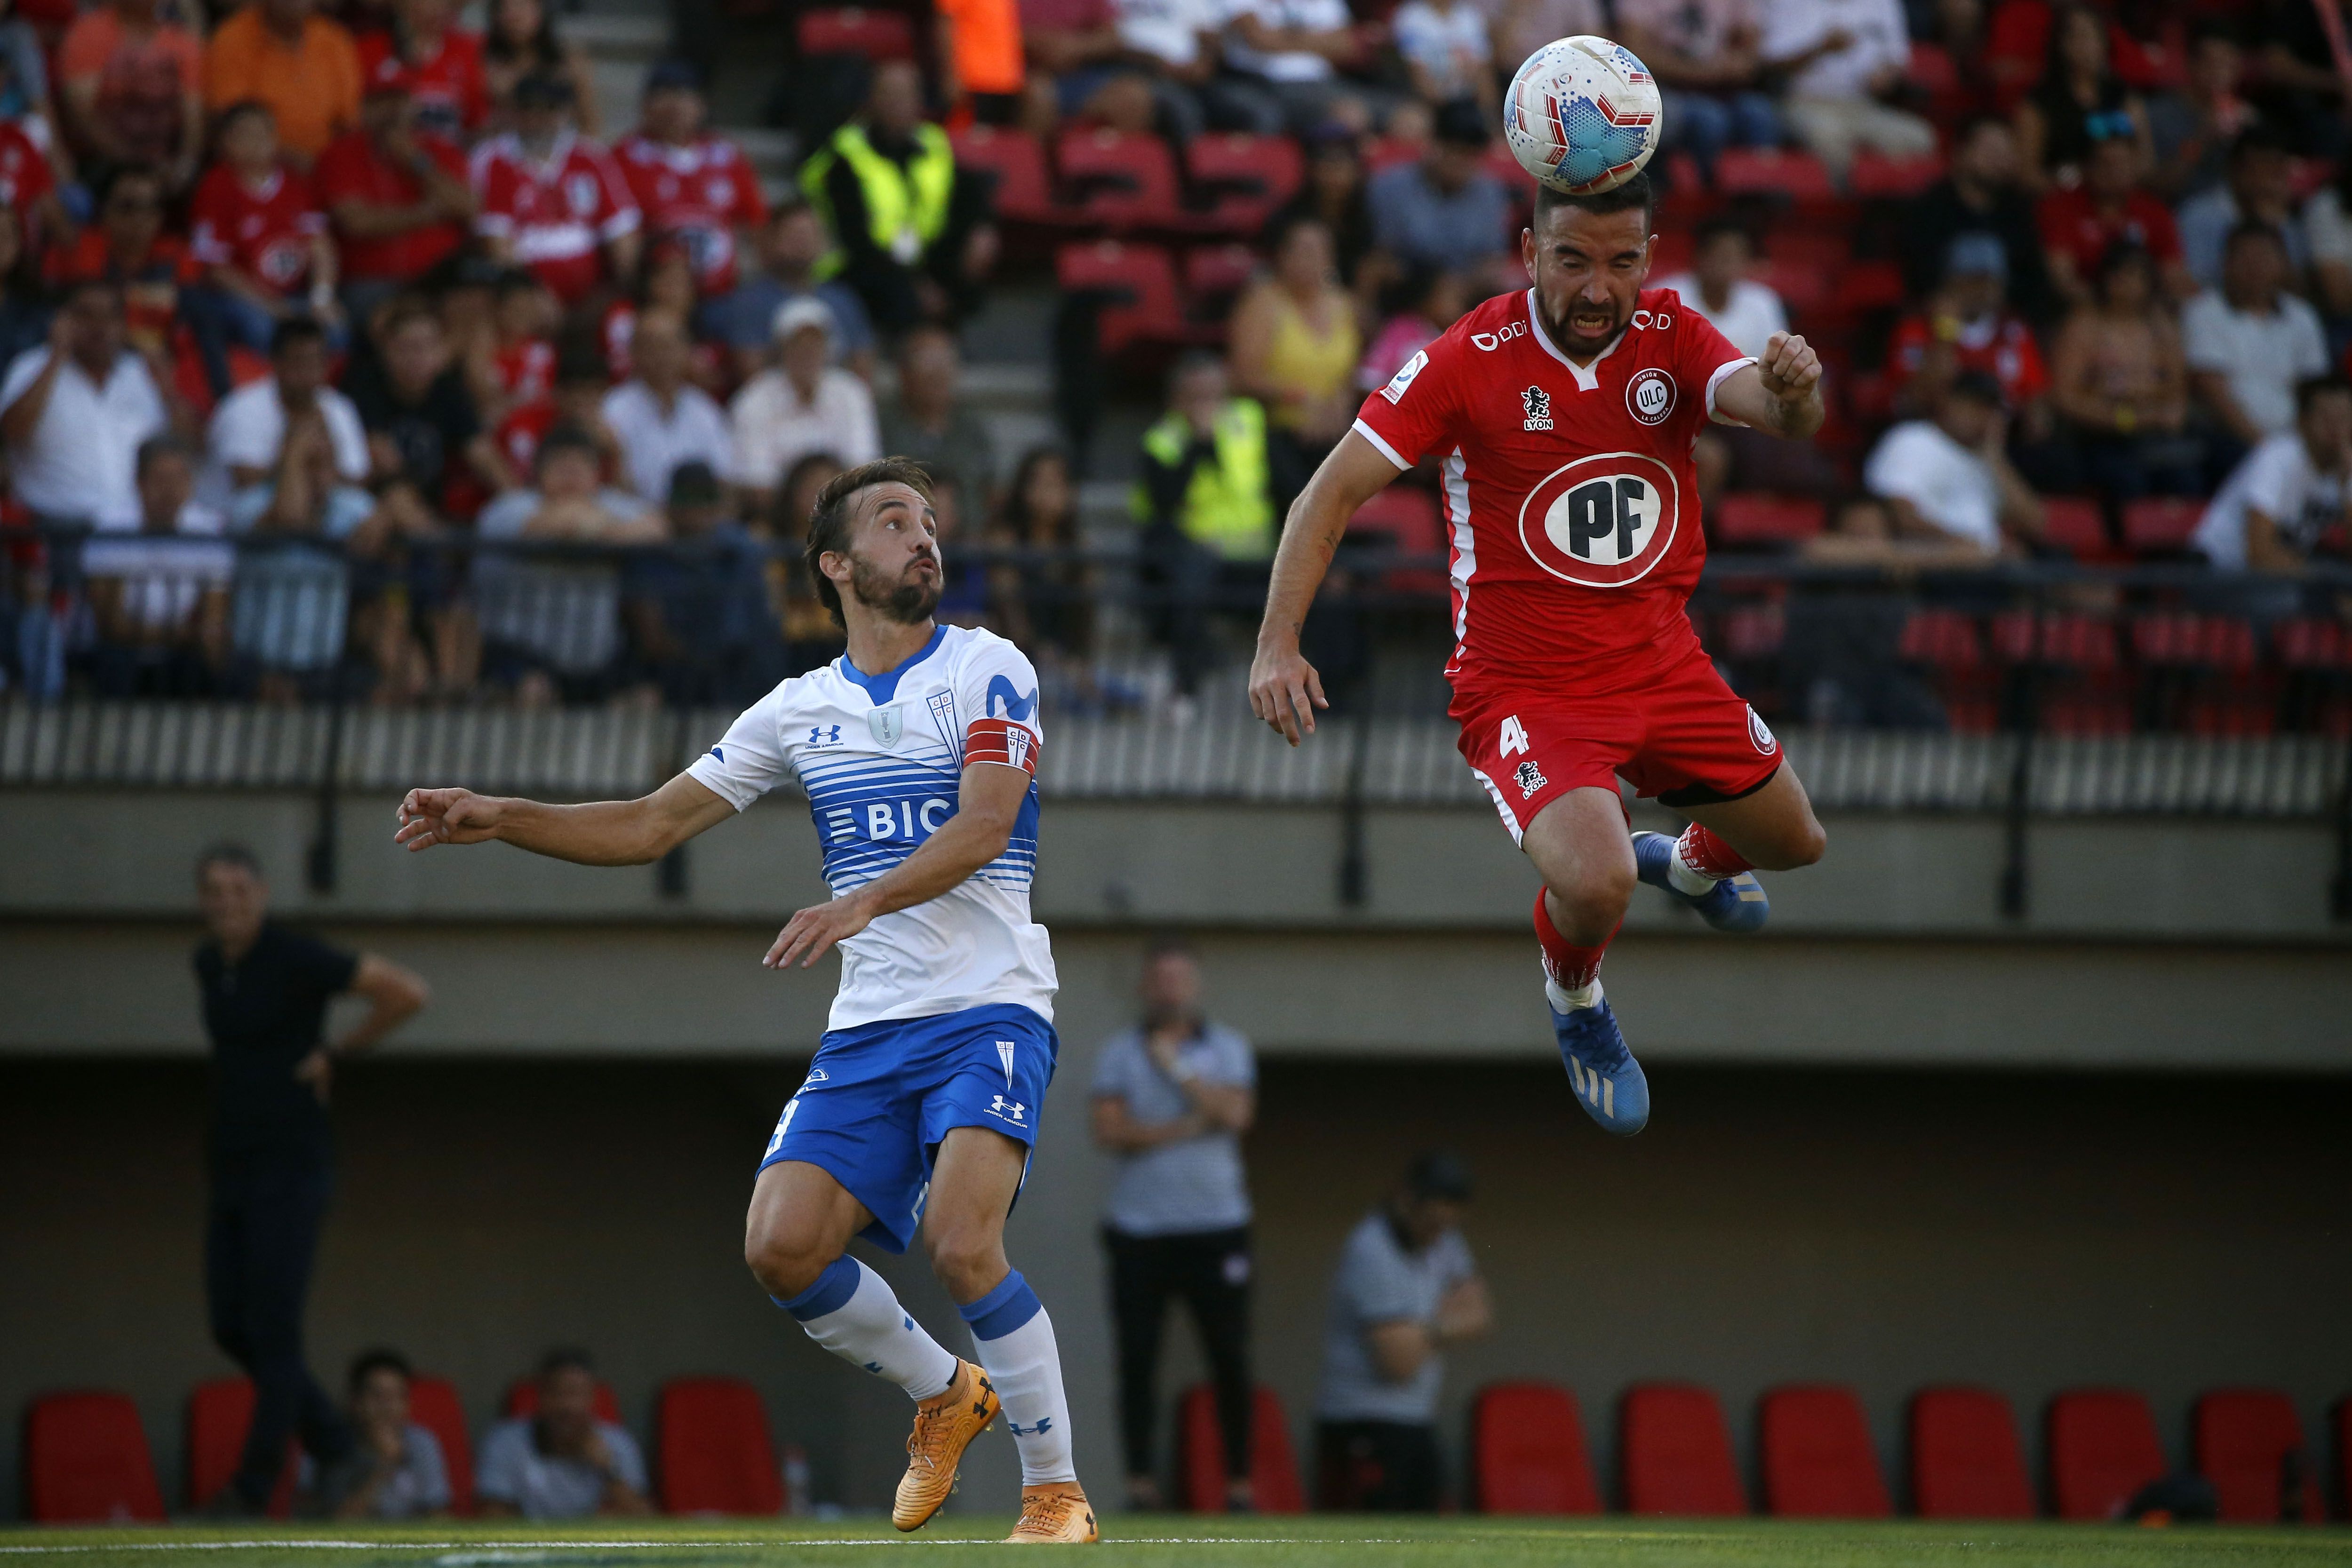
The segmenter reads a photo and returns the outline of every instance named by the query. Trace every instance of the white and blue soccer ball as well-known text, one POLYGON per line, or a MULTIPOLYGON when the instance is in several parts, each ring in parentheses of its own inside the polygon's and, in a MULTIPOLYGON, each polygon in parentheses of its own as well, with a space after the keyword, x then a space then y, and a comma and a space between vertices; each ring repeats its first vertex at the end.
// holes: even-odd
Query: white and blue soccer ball
POLYGON ((1630 50, 1608 38, 1582 34, 1557 40, 1534 52, 1518 68, 1509 84, 1503 108, 1505 138, 1516 160, 1539 183, 1568 194, 1591 194, 1610 190, 1632 178, 1649 161, 1660 141, 1663 119, 1660 91, 1648 68, 1630 50))

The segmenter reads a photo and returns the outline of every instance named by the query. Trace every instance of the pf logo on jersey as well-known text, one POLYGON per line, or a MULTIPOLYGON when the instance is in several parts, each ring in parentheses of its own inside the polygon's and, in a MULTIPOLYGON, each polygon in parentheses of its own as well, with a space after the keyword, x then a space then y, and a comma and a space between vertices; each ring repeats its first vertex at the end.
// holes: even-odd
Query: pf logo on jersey
POLYGON ((1522 393, 1525 413, 1524 430, 1530 432, 1554 430, 1554 423, 1551 413, 1549 392, 1538 386, 1529 385, 1522 393))
POLYGON ((1654 426, 1665 421, 1673 413, 1676 397, 1676 386, 1670 373, 1660 368, 1647 367, 1635 373, 1628 382, 1626 392, 1627 408, 1632 416, 1644 425, 1654 426))
POLYGON ((1561 466, 1535 486, 1520 507, 1518 534, 1532 560, 1562 580, 1596 588, 1622 587, 1638 580, 1656 566, 1671 547, 1678 526, 1679 486, 1669 465, 1643 454, 1620 452, 1594 455, 1561 466))

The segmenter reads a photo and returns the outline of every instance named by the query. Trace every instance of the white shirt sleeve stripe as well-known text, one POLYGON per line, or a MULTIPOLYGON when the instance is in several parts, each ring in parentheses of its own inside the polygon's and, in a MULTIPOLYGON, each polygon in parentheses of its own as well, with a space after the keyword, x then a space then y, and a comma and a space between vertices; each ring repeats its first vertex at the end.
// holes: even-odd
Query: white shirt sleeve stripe
MULTIPOLYGON (((1362 420, 1360 418, 1353 422, 1352 429, 1365 438, 1383 455, 1402 471, 1410 471, 1414 465, 1402 457, 1393 447, 1362 420)), ((1712 385, 1709 393, 1710 410, 1712 406, 1712 385)))
POLYGON ((1725 415, 1717 410, 1717 392, 1721 384, 1740 368, 1759 362, 1753 356, 1744 356, 1723 363, 1711 374, 1706 387, 1705 402, 1707 416, 1713 423, 1745 428, 1747 422, 1725 415))

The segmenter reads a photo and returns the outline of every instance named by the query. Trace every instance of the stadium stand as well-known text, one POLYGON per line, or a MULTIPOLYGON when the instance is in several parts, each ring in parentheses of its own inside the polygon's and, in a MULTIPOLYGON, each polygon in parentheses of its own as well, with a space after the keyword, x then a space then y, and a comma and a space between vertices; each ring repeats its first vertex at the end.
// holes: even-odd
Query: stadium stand
POLYGON ((1760 1402, 1759 1418, 1760 1466, 1767 1512, 1781 1517, 1870 1519, 1890 1517, 1892 1505, 1872 1443, 1867 1418, 1855 1394, 1844 1387, 1811 1385, 1770 1390, 1760 1402))
POLYGON ((916 53, 913 22, 908 14, 898 9, 854 7, 809 9, 799 14, 794 41, 803 56, 849 55, 873 59, 913 58, 916 53))
POLYGON ((656 1415, 656 1479, 661 1508, 671 1514, 771 1515, 780 1511, 785 1499, 764 1408, 756 1388, 739 1379, 719 1376, 672 1379, 660 1390, 656 1415))
POLYGON ((2114 1518, 2139 1489, 2167 1473, 2165 1455, 2146 1397, 2132 1390, 2077 1389, 2058 1394, 2047 1407, 2046 1437, 2052 1505, 2060 1520, 2095 1521, 2114 1518))
MULTIPOLYGON (((1177 1497, 1181 1506, 1192 1512, 1226 1512, 1224 1446, 1216 1423, 1213 1389, 1204 1382, 1188 1389, 1176 1407, 1177 1497)), ((1273 1389, 1260 1384, 1255 1390, 1252 1430, 1252 1479, 1255 1509, 1261 1513, 1293 1514, 1307 1511, 1307 1500, 1281 1400, 1273 1389)))
POLYGON ((1620 1406, 1619 1449, 1627 1512, 1696 1517, 1742 1515, 1749 1511, 1720 1406, 1713 1392, 1693 1385, 1647 1384, 1627 1389, 1620 1406))
POLYGON ((166 1517, 150 1452, 135 1405, 129 1396, 113 1391, 79 1391, 45 1396, 29 1406, 24 1423, 24 1507, 26 1519, 39 1524, 159 1522, 166 1517))
POLYGON ((1727 549, 1796 545, 1822 532, 1827 510, 1818 500, 1776 495, 1736 493, 1725 496, 1711 515, 1714 540, 1727 549))
POLYGON ((474 1504, 474 1470, 472 1452, 461 1398, 454 1384, 444 1378, 414 1375, 409 1381, 410 1419, 432 1432, 441 1448, 451 1492, 451 1511, 461 1517, 472 1514, 474 1504))
MULTIPOLYGON (((523 1376, 509 1385, 502 1404, 502 1415, 509 1419, 532 1416, 537 1412, 539 1397, 538 1385, 532 1378, 523 1376)), ((609 1385, 601 1378, 596 1383, 594 1396, 594 1412, 598 1419, 614 1425, 624 1425, 618 1403, 609 1385)))
POLYGON ((2322 1520, 2324 1510, 2318 1467, 2313 1462, 2294 1403, 2284 1394, 2266 1389, 2229 1389, 2206 1392, 2196 1401, 2191 1422, 2196 1469, 2214 1486, 2222 1521, 2274 1523, 2285 1519, 2315 1523, 2322 1520))
MULTIPOLYGON (((236 1377, 206 1381, 192 1390, 187 1404, 185 1452, 187 1503, 193 1509, 203 1509, 235 1474, 252 1416, 256 1391, 249 1378, 236 1377)), ((290 1517, 297 1466, 295 1446, 289 1442, 286 1463, 268 1505, 269 1518, 290 1517)))
POLYGON ((1594 1479, 1577 1402, 1571 1391, 1545 1383, 1513 1382, 1487 1385, 1473 1399, 1468 1460, 1474 1509, 1492 1514, 1581 1515, 1601 1513, 1602 1504, 1594 1479))
POLYGON ((1995 1390, 1969 1387, 1939 1387, 1921 1390, 1911 1401, 1909 1418, 1911 1497, 1914 1511, 1924 1519, 2025 1519, 2034 1517, 2035 1502, 2010 1402, 1995 1390))

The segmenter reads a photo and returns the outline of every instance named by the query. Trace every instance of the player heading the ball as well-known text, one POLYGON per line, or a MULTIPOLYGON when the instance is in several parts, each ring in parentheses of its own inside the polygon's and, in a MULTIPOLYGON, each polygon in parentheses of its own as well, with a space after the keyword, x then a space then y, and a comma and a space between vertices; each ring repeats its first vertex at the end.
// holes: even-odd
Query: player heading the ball
POLYGON ((929 479, 913 461, 892 456, 846 471, 822 488, 810 518, 805 560, 819 594, 846 630, 847 653, 825 667, 785 681, 737 719, 718 745, 656 792, 638 800, 559 807, 448 789, 412 789, 401 804, 396 841, 413 850, 498 840, 543 855, 593 865, 645 864, 743 809, 789 775, 804 787, 833 898, 793 914, 762 962, 773 969, 805 968, 838 946, 843 970, 826 1030, 802 1087, 786 1104, 761 1158, 747 1223, 745 1259, 760 1285, 824 1349, 904 1388, 918 1406, 892 1520, 902 1531, 921 1527, 947 1500, 964 1448, 1002 1413, 1018 1447, 1024 1485, 1015 1542, 1094 1541, 1096 1521, 1073 1469, 1068 1411, 1051 1318, 1003 1251, 1003 1226, 1023 1186, 1059 1045, 1051 1019, 1056 977, 1045 931, 1029 918, 1037 843, 1038 676, 1017 647, 992 634, 934 622, 943 579, 929 479), (950 1354, 907 1312, 881 1277, 845 1253, 853 1236, 901 1253, 919 1230, 934 1270, 971 1331, 978 1365, 950 1354))
POLYGON ((1651 183, 1639 171, 1599 193, 1573 194, 1542 184, 1521 247, 1530 288, 1489 299, 1459 320, 1376 392, 1292 507, 1275 562, 1249 686, 1253 711, 1296 746, 1327 704, 1317 672, 1299 653, 1300 627, 1341 535, 1359 506, 1426 456, 1438 460, 1451 545, 1452 684, 1461 753, 1545 883, 1532 911, 1556 1037, 1579 1103, 1607 1131, 1629 1136, 1647 1124, 1649 1089, 1603 995, 1597 971, 1639 879, 1693 906, 1717 930, 1754 930, 1769 908, 1753 872, 1810 865, 1824 850, 1823 833, 1771 730, 1717 675, 1685 610, 1705 555, 1691 448, 1708 420, 1803 439, 1822 423, 1820 361, 1801 338, 1776 333, 1759 360, 1742 355, 1671 290, 1644 288, 1653 252, 1651 183), (1692 819, 1679 839, 1628 831, 1619 779, 1692 819))

